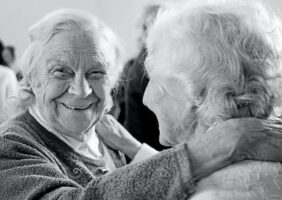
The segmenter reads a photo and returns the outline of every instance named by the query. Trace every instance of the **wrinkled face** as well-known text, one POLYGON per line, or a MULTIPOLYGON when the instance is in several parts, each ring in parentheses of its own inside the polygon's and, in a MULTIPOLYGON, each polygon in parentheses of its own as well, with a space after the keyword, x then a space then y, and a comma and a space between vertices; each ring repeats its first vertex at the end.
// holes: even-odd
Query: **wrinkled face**
POLYGON ((78 31, 68 32, 65 31, 57 34, 43 47, 43 51, 36 64, 31 74, 31 86, 35 96, 35 107, 37 107, 40 113, 51 127, 62 134, 81 139, 82 133, 86 131, 94 125, 101 117, 104 114, 106 106, 110 100, 110 93, 111 85, 108 78, 107 66, 109 62, 104 55, 112 55, 111 48, 109 44, 98 37, 94 38, 87 33, 83 33, 78 31))
POLYGON ((167 146, 173 146, 180 143, 186 142, 190 135, 193 130, 192 126, 196 119, 195 113, 192 109, 193 103, 192 87, 183 87, 185 83, 181 82, 181 80, 176 77, 171 77, 159 75, 155 74, 155 75, 150 76, 150 80, 144 94, 143 100, 144 104, 148 106, 156 115, 159 123, 160 137, 160 143, 167 146))

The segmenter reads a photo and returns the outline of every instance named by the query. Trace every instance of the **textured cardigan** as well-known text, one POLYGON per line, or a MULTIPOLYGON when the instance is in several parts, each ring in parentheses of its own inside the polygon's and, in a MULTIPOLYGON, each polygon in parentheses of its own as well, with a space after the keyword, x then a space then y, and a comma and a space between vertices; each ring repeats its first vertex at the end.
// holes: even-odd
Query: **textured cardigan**
MULTIPOLYGON (((187 149, 187 145, 180 145, 172 149, 163 152, 151 158, 138 163, 132 164, 119 168, 114 171, 103 175, 103 170, 90 160, 80 156, 55 136, 42 127, 28 112, 26 112, 1 126, 0 131, 0 199, 7 200, 11 199, 15 200, 32 199, 36 200, 43 199, 67 199, 84 200, 93 199, 97 200, 101 199, 116 200, 153 199, 187 199, 194 190, 194 185, 192 181, 187 149)), ((119 160, 119 154, 113 150, 110 156, 117 156, 114 160, 119 160)))

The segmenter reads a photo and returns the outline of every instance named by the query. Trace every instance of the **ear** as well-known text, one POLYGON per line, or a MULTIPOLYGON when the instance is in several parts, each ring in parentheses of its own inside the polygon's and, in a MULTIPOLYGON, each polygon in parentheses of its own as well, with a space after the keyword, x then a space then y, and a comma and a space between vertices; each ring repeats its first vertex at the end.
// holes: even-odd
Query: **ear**
POLYGON ((108 99, 107 103, 106 101, 105 109, 105 113, 106 113, 110 112, 113 106, 113 100, 111 95, 108 99))
POLYGON ((204 87, 203 89, 199 90, 201 91, 194 96, 196 96, 194 104, 197 108, 198 107, 204 102, 206 95, 206 91, 204 87))

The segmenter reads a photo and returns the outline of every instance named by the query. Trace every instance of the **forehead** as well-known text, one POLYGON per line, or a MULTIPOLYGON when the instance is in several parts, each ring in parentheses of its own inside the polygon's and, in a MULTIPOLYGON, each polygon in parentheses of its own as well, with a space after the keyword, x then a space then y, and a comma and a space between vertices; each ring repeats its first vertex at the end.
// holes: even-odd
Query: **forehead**
POLYGON ((57 34, 53 37, 51 39, 43 48, 42 55, 45 59, 49 60, 54 58, 55 59, 75 60, 82 57, 88 59, 97 61, 108 64, 113 61, 114 57, 110 43, 104 40, 102 36, 90 34, 89 32, 75 31, 64 31, 57 34))

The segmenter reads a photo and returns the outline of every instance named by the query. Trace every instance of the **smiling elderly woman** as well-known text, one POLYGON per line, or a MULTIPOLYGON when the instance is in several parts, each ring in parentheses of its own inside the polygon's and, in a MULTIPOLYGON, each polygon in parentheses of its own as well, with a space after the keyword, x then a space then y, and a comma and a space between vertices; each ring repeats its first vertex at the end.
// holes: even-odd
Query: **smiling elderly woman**
MULTIPOLYGON (((282 37, 281 21, 274 14, 270 13, 257 1, 223 0, 199 1, 195 0, 165 11, 159 15, 148 36, 148 55, 145 66, 150 78, 144 97, 144 102, 156 115, 159 122, 161 144, 171 146, 201 137, 206 137, 206 132, 227 119, 247 117, 266 119, 274 119, 281 115, 282 90, 282 67, 281 63, 282 37)), ((280 163, 245 161, 230 166, 214 173, 210 176, 198 182, 195 195, 190 198, 194 200, 203 199, 207 200, 244 199, 282 199, 282 168, 280 163)), ((206 147, 200 151, 207 152, 206 147)), ((282 121, 278 117, 277 121, 282 121)))
MULTIPOLYGON (((104 146, 99 140, 96 134, 92 134, 94 130, 94 126, 109 107, 111 102, 110 91, 117 80, 117 75, 121 69, 121 60, 118 58, 119 48, 115 35, 109 29, 97 20, 95 21, 85 13, 77 11, 72 12, 64 10, 60 10, 47 16, 30 28, 29 34, 31 42, 23 57, 22 70, 24 74, 23 87, 20 96, 27 97, 21 100, 29 102, 28 109, 31 116, 26 116, 28 119, 32 116, 38 122, 45 128, 80 153, 89 158, 96 160, 99 165, 103 163, 101 159, 102 155, 98 148, 100 144, 106 152, 110 153, 109 149, 104 146), (90 147, 88 150, 85 145, 90 147)), ((109 162, 104 165, 108 169, 115 168, 115 164, 109 162)), ((122 161, 117 157, 117 161, 122 161)))

